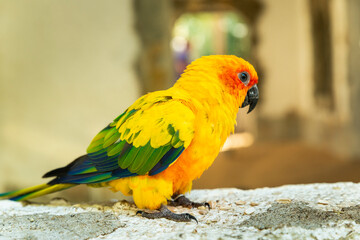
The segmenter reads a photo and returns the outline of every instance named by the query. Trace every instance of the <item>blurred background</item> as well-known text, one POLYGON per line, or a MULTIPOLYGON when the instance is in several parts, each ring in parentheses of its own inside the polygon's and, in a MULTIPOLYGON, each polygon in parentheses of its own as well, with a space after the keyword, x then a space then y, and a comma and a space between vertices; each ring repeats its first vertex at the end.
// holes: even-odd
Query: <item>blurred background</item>
MULTIPOLYGON (((253 63, 259 74, 260 101, 255 111, 246 116, 247 109, 240 109, 236 131, 226 144, 213 166, 194 182, 194 188, 236 187, 244 189, 313 182, 360 181, 360 0, 168 0, 76 0, 0 0, 0 193, 45 182, 40 178, 45 172, 64 165, 84 153, 93 136, 141 95, 150 91, 165 89, 174 83, 188 63, 201 56, 212 54, 232 54, 243 57, 253 63)), ((79 187, 49 196, 64 196, 71 201, 92 200, 121 197, 120 193, 114 194, 107 190, 79 187)))

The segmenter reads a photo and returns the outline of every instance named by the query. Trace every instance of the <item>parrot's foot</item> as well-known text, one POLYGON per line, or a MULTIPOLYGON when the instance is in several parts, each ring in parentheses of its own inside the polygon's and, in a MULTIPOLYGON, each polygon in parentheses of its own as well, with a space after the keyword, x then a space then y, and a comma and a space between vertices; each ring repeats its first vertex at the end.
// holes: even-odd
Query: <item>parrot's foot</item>
POLYGON ((196 208, 202 206, 206 207, 210 210, 211 208, 209 203, 205 202, 201 203, 193 202, 187 198, 183 195, 180 196, 175 198, 174 200, 168 201, 168 205, 171 206, 181 206, 189 208, 196 208))
POLYGON ((150 213, 149 213, 142 211, 137 211, 136 215, 137 214, 141 214, 141 216, 146 218, 151 219, 165 218, 173 221, 180 222, 191 222, 189 221, 194 220, 198 223, 197 219, 193 216, 191 214, 185 213, 181 214, 177 214, 172 212, 164 205, 162 205, 158 212, 150 213))

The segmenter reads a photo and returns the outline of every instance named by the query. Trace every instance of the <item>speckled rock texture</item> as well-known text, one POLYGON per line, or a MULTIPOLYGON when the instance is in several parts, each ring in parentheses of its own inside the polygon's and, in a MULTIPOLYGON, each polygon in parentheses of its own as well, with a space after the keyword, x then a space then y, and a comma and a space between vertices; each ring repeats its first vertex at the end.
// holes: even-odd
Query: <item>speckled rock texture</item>
POLYGON ((202 190, 194 190, 188 196, 191 200, 200 202, 205 201, 209 202, 212 208, 209 212, 206 208, 190 209, 179 207, 168 207, 173 211, 179 213, 188 212, 195 216, 199 222, 179 223, 164 219, 152 220, 146 219, 136 215, 137 209, 134 204, 123 201, 97 204, 72 204, 60 199, 55 199, 48 204, 44 205, 29 203, 24 204, 8 201, 0 201, 0 240, 7 239, 263 239, 360 239, 360 184, 350 183, 329 184, 290 185, 274 188, 265 188, 250 190, 226 189, 202 190))

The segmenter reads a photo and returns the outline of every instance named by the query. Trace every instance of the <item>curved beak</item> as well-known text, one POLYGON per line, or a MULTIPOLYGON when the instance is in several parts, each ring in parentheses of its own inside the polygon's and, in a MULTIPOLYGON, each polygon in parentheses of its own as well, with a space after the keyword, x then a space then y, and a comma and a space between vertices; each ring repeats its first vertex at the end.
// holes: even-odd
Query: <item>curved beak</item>
POLYGON ((241 106, 241 108, 245 107, 245 106, 249 105, 249 108, 247 113, 250 113, 255 107, 258 101, 259 95, 259 93, 257 85, 256 84, 252 86, 248 91, 244 101, 241 106))

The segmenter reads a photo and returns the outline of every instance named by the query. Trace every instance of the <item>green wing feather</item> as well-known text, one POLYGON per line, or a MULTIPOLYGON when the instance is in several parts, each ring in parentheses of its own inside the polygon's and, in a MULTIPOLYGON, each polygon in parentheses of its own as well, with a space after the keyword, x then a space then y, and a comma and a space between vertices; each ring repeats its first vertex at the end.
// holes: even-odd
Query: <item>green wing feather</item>
MULTIPOLYGON (((112 171, 119 172, 119 168, 126 170, 133 174, 140 175, 149 174, 150 171, 157 173, 163 170, 176 160, 181 152, 188 147, 192 140, 194 135, 194 113, 180 101, 168 96, 164 96, 156 92, 159 95, 153 94, 148 94, 138 100, 128 109, 108 126, 98 133, 88 147, 87 152, 92 163, 88 169, 82 170, 82 172, 93 173, 107 171, 112 171)), ((116 176, 121 177, 121 173, 117 175, 113 172, 112 176, 116 176)), ((105 179, 110 177, 106 175, 105 179)))

